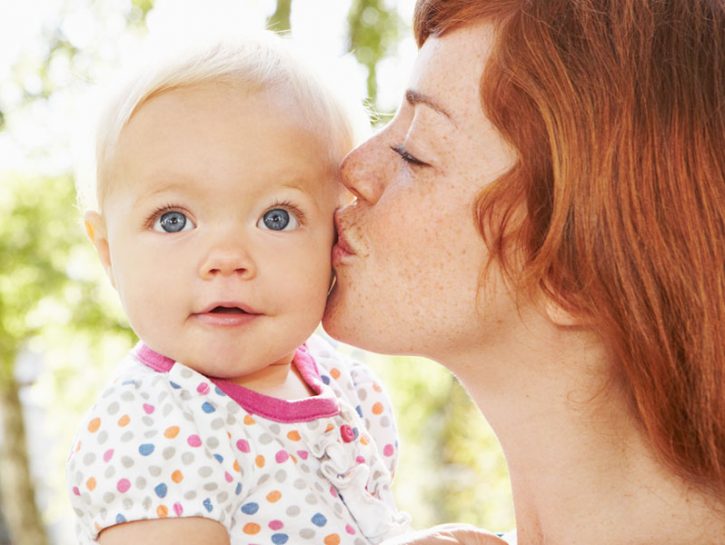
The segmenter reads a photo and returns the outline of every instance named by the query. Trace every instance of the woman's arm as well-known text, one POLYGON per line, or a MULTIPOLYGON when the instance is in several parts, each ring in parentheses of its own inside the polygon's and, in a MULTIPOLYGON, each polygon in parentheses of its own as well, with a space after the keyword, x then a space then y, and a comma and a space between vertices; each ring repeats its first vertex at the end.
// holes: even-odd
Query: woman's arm
POLYGON ((219 522, 201 517, 185 517, 187 518, 157 519, 141 520, 112 526, 102 531, 98 538, 99 545, 229 545, 230 541, 227 531, 219 522))
POLYGON ((476 545, 508 545, 505 541, 486 531, 467 524, 445 524, 424 530, 402 535, 392 539, 384 541, 381 545, 443 545, 447 544, 476 545))

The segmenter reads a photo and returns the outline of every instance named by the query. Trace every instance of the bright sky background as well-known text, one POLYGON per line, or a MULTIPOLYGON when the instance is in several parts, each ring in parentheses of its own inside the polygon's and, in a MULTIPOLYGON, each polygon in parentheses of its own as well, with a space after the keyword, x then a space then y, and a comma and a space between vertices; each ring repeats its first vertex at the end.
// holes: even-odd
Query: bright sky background
MULTIPOLYGON (((143 40, 177 40, 199 33, 254 30, 262 27, 275 6, 274 0, 156 0, 154 8, 147 16, 148 37, 128 29, 124 19, 131 6, 130 0, 0 0, 0 108, 6 116, 6 130, 0 134, 0 174, 11 172, 32 175, 51 175, 75 169, 88 149, 87 135, 94 113, 93 84, 105 81, 121 66, 136 57, 143 40), (68 56, 57 55, 49 67, 50 78, 56 91, 48 101, 36 101, 30 106, 23 105, 21 81, 26 89, 40 91, 41 85, 37 70, 46 53, 49 34, 60 27, 64 35, 80 52, 72 67, 68 56)), ((350 54, 345 55, 346 15, 352 0, 293 0, 292 34, 311 59, 332 72, 344 92, 361 100, 365 99, 365 72, 350 54)), ((379 105, 386 110, 393 109, 399 102, 416 49, 409 31, 395 53, 378 65, 379 105)), ((414 0, 388 0, 388 4, 397 8, 404 21, 411 21, 414 0)))

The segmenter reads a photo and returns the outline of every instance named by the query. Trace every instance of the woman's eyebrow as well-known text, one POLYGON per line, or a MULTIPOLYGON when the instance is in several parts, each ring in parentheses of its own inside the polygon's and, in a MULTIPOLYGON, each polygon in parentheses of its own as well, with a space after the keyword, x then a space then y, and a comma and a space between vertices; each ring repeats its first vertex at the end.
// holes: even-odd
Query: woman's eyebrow
POLYGON ((418 104, 422 104, 428 107, 447 118, 450 122, 456 125, 455 121, 449 112, 436 101, 436 100, 429 96, 409 88, 405 93, 406 100, 412 107, 418 104))

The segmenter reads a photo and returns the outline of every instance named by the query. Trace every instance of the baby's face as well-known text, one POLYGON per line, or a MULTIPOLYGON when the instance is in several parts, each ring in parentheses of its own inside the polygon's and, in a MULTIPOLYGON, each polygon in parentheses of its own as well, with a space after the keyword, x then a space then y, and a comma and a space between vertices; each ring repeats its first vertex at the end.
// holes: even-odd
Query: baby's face
POLYGON ((124 128, 109 169, 110 185, 103 204, 103 216, 88 215, 98 249, 136 334, 153 349, 208 375, 239 380, 271 364, 289 363, 294 349, 314 331, 322 315, 331 278, 330 252, 334 237, 333 214, 341 195, 325 144, 305 124, 295 107, 276 94, 260 93, 249 95, 230 85, 211 83, 168 91, 147 101, 124 128))

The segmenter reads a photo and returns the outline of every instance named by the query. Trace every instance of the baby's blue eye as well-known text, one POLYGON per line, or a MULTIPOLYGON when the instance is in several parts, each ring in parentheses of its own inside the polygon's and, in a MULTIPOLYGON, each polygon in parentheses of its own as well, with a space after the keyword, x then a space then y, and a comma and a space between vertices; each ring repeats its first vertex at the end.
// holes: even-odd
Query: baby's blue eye
POLYGON ((281 231, 293 229, 299 226, 298 220, 286 210, 281 208, 273 208, 264 213, 257 225, 261 228, 276 231, 281 231))
POLYGON ((192 222, 188 220, 185 214, 177 211, 170 211, 160 215, 156 220, 153 227, 155 231, 161 231, 169 233, 175 233, 183 231, 187 231, 193 228, 192 222))

